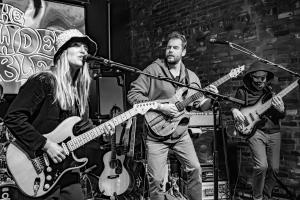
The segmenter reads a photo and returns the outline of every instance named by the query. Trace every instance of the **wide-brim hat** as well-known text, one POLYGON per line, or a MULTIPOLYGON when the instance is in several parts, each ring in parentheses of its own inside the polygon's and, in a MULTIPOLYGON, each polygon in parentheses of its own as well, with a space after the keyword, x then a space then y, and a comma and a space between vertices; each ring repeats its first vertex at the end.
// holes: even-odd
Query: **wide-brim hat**
POLYGON ((56 63, 59 57, 62 53, 65 50, 69 47, 71 43, 76 42, 82 42, 88 46, 88 53, 92 55, 95 55, 97 51, 97 43, 92 40, 91 38, 86 35, 82 34, 79 30, 75 29, 69 29, 62 32, 57 36, 56 43, 56 52, 54 55, 54 63, 56 63))

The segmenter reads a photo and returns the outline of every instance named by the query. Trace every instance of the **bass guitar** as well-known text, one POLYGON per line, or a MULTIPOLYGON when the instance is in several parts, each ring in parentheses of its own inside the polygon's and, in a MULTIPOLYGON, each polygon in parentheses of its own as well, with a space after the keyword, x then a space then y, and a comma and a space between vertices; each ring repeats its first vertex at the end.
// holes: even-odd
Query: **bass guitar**
MULTIPOLYGON (((146 113, 145 118, 148 125, 157 137, 164 137, 169 135, 172 134, 182 120, 189 118, 189 114, 188 116, 185 111, 181 112, 180 116, 172 117, 163 114, 162 112, 156 111, 150 111, 146 113)), ((163 103, 174 103, 179 111, 183 110, 191 103, 196 100, 203 96, 203 92, 197 92, 189 97, 185 98, 185 95, 188 89, 186 88, 180 88, 172 98, 163 100, 159 100, 156 102, 163 103)), ((233 69, 226 75, 211 84, 217 87, 230 79, 235 77, 239 75, 241 72, 245 70, 245 66, 244 65, 237 68, 233 69)))
POLYGON ((61 123, 50 133, 43 135, 50 140, 60 144, 63 148, 67 157, 60 163, 54 163, 51 158, 49 158, 48 154, 42 151, 38 151, 34 152, 34 159, 15 142, 9 144, 6 151, 7 163, 8 168, 12 175, 17 185, 24 194, 33 197, 40 197, 46 194, 53 189, 63 175, 71 170, 78 169, 86 165, 88 158, 77 158, 74 151, 88 142, 102 135, 104 128, 104 124, 111 122, 116 126, 138 114, 145 114, 150 109, 156 109, 158 105, 156 102, 145 102, 133 106, 133 108, 110 120, 78 136, 74 136, 73 131, 72 131, 75 124, 81 120, 81 118, 76 116, 70 117, 66 119, 61 123))
MULTIPOLYGON (((272 102, 271 104, 272 99, 267 100, 264 104, 263 102, 264 96, 257 101, 254 105, 246 107, 240 109, 240 112, 244 115, 245 119, 243 123, 235 121, 235 128, 240 135, 250 138, 252 136, 253 136, 260 122, 261 122, 265 112, 272 106, 272 102)), ((283 97, 299 85, 299 80, 297 80, 291 84, 287 87, 277 94, 277 96, 283 97)))
MULTIPOLYGON (((116 133, 111 135, 111 151, 105 153, 103 157, 104 169, 101 174, 99 178, 99 182, 98 183, 100 192, 104 195, 110 197, 114 196, 115 197, 121 195, 126 192, 129 191, 133 184, 133 177, 128 171, 124 164, 125 160, 126 160, 124 152, 117 154, 116 143, 116 133)), ((112 108, 112 115, 113 117, 120 113, 121 109, 116 106, 112 108)))

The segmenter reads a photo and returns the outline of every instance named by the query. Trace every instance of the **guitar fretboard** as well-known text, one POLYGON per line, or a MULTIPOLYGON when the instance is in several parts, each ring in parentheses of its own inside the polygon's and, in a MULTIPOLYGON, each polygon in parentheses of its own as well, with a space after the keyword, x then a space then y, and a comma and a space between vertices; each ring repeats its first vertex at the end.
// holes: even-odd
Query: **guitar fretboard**
POLYGON ((73 151, 87 143, 92 140, 102 135, 104 131, 104 127, 106 123, 107 124, 111 122, 116 126, 120 124, 129 119, 139 113, 133 108, 129 110, 98 126, 92 129, 87 132, 76 137, 67 142, 68 149, 71 151, 73 151))
MULTIPOLYGON (((204 95, 203 94, 202 92, 198 92, 194 94, 182 101, 181 104, 185 107, 189 105, 191 103, 195 101, 204 95)), ((224 76, 211 84, 209 85, 213 85, 217 87, 227 81, 231 78, 229 74, 228 74, 224 76)), ((204 89, 207 88, 206 86, 204 89)))
POLYGON ((158 104, 157 102, 144 102, 146 103, 135 104, 133 108, 121 114, 102 124, 72 139, 66 143, 67 146, 69 151, 73 151, 82 146, 88 142, 102 135, 104 131, 104 126, 110 124, 108 123, 112 123, 116 126, 120 124, 134 116, 138 114, 142 114, 146 113, 149 109, 153 109, 157 108, 158 104))
MULTIPOLYGON (((295 81, 287 87, 278 93, 276 96, 284 97, 286 95, 299 85, 299 80, 297 80, 295 81)), ((265 103, 261 105, 261 108, 257 109, 257 112, 260 114, 264 113, 267 110, 271 107, 272 103, 272 99, 269 99, 269 100, 265 102, 265 103)))

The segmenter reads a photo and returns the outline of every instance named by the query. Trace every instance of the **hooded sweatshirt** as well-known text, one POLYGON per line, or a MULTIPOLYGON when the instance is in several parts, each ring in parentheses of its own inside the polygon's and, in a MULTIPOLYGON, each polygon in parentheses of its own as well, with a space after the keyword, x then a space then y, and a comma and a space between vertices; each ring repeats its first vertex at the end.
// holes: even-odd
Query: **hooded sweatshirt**
MULTIPOLYGON (((245 107, 251 106, 257 103, 261 97, 263 103, 272 98, 275 94, 272 90, 270 82, 274 77, 274 75, 268 65, 258 62, 254 62, 251 66, 246 73, 243 79, 243 86, 238 88, 236 93, 235 98, 240 99, 245 101, 245 107), (253 86, 252 81, 251 74, 257 71, 263 71, 267 72, 266 85, 262 90, 258 90, 253 86)), ((285 118, 285 112, 282 113, 280 112, 272 106, 264 113, 263 122, 259 124, 257 128, 268 134, 279 132, 280 128, 279 123, 279 119, 285 118)))
MULTIPOLYGON (((133 104, 161 99, 168 99, 174 96, 178 88, 175 84, 161 80, 154 79, 142 74, 135 80, 131 84, 131 88, 127 96, 129 103, 133 105, 133 104)), ((189 84, 189 85, 197 88, 201 88, 200 81, 196 74, 185 67, 183 63, 181 65, 180 74, 177 78, 172 76, 166 63, 164 59, 157 59, 144 70, 144 72, 151 74, 155 76, 166 77, 173 79, 185 84, 189 84)), ((194 102, 192 106, 196 109, 200 110, 200 102, 205 98, 203 97, 194 102)), ((185 132, 187 133, 188 124, 180 125, 185 127, 180 129, 181 133, 176 132, 176 135, 181 135, 185 132)), ((188 97, 193 93, 189 89, 188 97)))

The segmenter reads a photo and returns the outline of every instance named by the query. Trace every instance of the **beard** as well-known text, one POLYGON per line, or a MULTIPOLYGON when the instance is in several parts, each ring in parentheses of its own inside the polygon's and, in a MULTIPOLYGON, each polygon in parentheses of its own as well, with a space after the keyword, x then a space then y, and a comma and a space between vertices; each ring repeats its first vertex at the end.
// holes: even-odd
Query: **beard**
POLYGON ((178 63, 179 63, 180 59, 174 56, 166 56, 166 60, 168 64, 174 65, 178 63))

